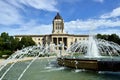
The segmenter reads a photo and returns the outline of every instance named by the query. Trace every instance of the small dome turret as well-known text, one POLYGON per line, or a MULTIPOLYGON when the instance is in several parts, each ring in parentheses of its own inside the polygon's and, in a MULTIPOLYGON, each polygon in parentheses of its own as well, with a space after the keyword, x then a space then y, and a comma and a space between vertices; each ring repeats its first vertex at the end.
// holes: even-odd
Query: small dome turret
POLYGON ((58 12, 57 15, 53 18, 56 19, 62 19, 62 18, 58 12))

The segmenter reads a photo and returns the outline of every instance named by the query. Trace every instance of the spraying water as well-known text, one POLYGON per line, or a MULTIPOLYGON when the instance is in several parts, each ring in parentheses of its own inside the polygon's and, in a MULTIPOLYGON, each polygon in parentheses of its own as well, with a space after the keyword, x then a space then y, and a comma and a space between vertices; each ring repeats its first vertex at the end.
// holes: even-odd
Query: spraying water
POLYGON ((111 56, 109 57, 116 56, 120 56, 120 45, 117 44, 113 42, 104 40, 102 39, 94 39, 96 38, 92 35, 90 35, 88 39, 88 40, 83 41, 79 41, 72 44, 70 48, 68 48, 67 52, 72 53, 71 55, 73 58, 74 53, 79 53, 84 55, 84 56, 92 58, 96 57, 111 56))
POLYGON ((99 57, 100 56, 97 45, 97 42, 92 35, 90 35, 88 41, 88 47, 86 56, 91 57, 99 57))
MULTIPOLYGON (((83 54, 84 56, 91 57, 100 57, 105 55, 106 57, 106 55, 109 56, 120 56, 120 46, 117 44, 113 42, 106 41, 101 39, 94 39, 96 38, 92 35, 90 35, 88 39, 89 40, 80 41, 73 43, 70 48, 69 48, 65 51, 63 52, 66 53, 72 53, 72 55, 70 56, 74 57, 74 53, 78 52, 83 54)), ((23 59, 25 57, 31 57, 29 56, 35 57, 32 60, 23 71, 19 77, 18 76, 18 80, 22 80, 21 79, 24 74, 29 68, 32 64, 39 56, 46 55, 50 55, 55 53, 57 57, 58 56, 63 54, 57 50, 56 49, 61 46, 61 48, 66 46, 61 45, 63 46, 59 45, 51 44, 50 45, 42 46, 33 46, 27 47, 21 50, 17 51, 1 64, 0 65, 0 72, 7 64, 12 62, 12 65, 5 71, 0 79, 1 80, 4 78, 4 77, 8 72, 15 64, 16 62, 17 64, 17 59, 23 59)))

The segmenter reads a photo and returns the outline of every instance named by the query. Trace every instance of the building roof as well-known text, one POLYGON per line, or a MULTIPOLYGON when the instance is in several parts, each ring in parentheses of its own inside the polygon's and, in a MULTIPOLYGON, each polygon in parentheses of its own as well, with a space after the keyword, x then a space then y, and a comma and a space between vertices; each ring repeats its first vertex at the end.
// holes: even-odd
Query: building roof
POLYGON ((15 35, 15 37, 24 37, 28 36, 33 37, 44 37, 46 35, 15 35))
POLYGON ((58 12, 57 15, 53 18, 56 19, 62 19, 62 18, 58 12))
POLYGON ((15 35, 15 37, 22 37, 26 36, 35 37, 39 37, 52 36, 68 36, 81 37, 88 37, 90 35, 81 35, 69 34, 48 34, 44 35, 15 35))

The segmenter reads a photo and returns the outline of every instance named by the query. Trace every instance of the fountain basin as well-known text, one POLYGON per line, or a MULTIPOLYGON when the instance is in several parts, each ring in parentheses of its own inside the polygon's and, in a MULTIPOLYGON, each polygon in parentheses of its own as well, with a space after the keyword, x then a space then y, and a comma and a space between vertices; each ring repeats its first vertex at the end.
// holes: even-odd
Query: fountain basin
POLYGON ((57 58, 58 64, 62 66, 73 68, 90 70, 97 71, 120 71, 120 61, 119 60, 107 59, 98 59, 96 58, 92 59, 84 58, 80 59, 66 58, 57 58))

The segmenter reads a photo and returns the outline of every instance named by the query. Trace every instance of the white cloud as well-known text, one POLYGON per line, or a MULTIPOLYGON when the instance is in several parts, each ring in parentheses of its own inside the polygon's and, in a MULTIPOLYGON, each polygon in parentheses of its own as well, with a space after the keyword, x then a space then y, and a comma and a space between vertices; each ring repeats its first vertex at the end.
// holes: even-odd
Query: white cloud
MULTIPOLYGON (((109 34, 115 33, 119 35, 120 37, 120 28, 118 28, 120 25, 120 20, 116 21, 108 20, 101 19, 101 20, 90 19, 85 21, 81 20, 78 19, 78 20, 67 22, 65 22, 65 31, 68 31, 70 35, 71 34, 89 34, 89 31, 90 29, 94 31, 94 33, 109 34)), ((39 34, 37 35, 42 34, 51 34, 52 32, 52 24, 44 25, 46 24, 38 24, 36 21, 32 20, 31 21, 27 23, 22 25, 18 28, 13 28, 15 29, 11 28, 4 28, 4 32, 5 31, 11 34, 12 35, 23 34, 25 35, 30 34, 34 35, 39 34)), ((1 30, 0 32, 2 32, 1 30)))
POLYGON ((18 2, 21 0, 3 0, 15 7, 16 7, 24 9, 23 6, 18 2))
POLYGON ((0 29, 0 33, 2 33, 4 29, 5 32, 7 32, 11 35, 17 35, 21 34, 28 35, 26 34, 30 35, 29 34, 33 35, 40 34, 51 34, 52 30, 52 26, 50 23, 49 25, 41 24, 36 23, 36 21, 32 20, 31 21, 25 24, 23 24, 18 28, 4 27, 3 27, 1 31, 0 29))
POLYGON ((103 0, 92 0, 96 2, 102 3, 105 1, 103 0))
MULTIPOLYGON (((13 30, 13 27, 6 27, 0 30, 0 32, 6 31, 7 32, 13 35, 20 34, 51 34, 52 30, 52 24, 47 25, 43 24, 39 24, 34 20, 29 21, 31 22, 23 23, 22 15, 19 12, 17 8, 21 8, 24 9, 24 7, 20 4, 23 4, 27 6, 30 6, 37 9, 49 11, 57 11, 59 10, 55 7, 57 3, 56 0, 13 0, 9 1, 9 4, 4 2, 4 0, 0 0, 0 24, 6 25, 19 24, 19 28, 14 28, 13 30), (10 5, 11 4, 13 5, 10 5)), ((117 17, 120 16, 120 8, 117 8, 115 9, 110 13, 105 14, 101 16, 101 19, 96 19, 80 20, 80 19, 68 22, 65 22, 65 30, 69 32, 70 33, 76 33, 76 32, 76 31, 80 31, 81 32, 77 32, 77 33, 82 33, 81 31, 85 31, 87 30, 87 31, 91 29, 92 30, 99 28, 115 28, 120 26, 120 20, 104 19, 105 18, 117 17)), ((118 28, 118 30, 116 29, 112 30, 108 29, 110 30, 103 30, 103 32, 101 30, 100 33, 113 33, 112 32, 113 30, 115 34, 116 32, 118 35, 120 31, 118 28)), ((96 33, 99 32, 98 30, 96 33)))
POLYGON ((32 35, 37 34, 50 34, 52 30, 52 25, 51 24, 47 25, 43 24, 39 24, 35 21, 33 20, 25 24, 20 26, 20 28, 14 29, 14 32, 16 32, 20 34, 34 34, 32 35))
POLYGON ((58 11, 57 7, 56 9, 56 4, 57 4, 56 0, 0 0, 0 24, 5 25, 9 25, 20 24, 24 24, 24 17, 21 13, 20 15, 20 8, 23 10, 25 10, 23 4, 27 6, 34 7, 32 8, 48 11, 58 11))
POLYGON ((21 7, 20 3, 21 4, 23 4, 27 6, 30 6, 37 9, 51 11, 58 11, 57 7, 56 9, 57 1, 55 0, 10 0, 13 2, 9 2, 17 6, 21 7))
POLYGON ((109 13, 107 13, 101 16, 100 18, 112 18, 113 17, 114 18, 120 16, 120 7, 113 9, 113 11, 109 13))
POLYGON ((17 9, 6 3, 2 0, 0 0, 0 24, 5 25, 18 24, 22 23, 21 19, 21 15, 18 13, 17 9))
POLYGON ((95 33, 106 34, 116 34, 120 36, 120 30, 118 29, 106 29, 108 30, 103 30, 95 31, 95 33))
POLYGON ((65 22, 65 27, 66 31, 69 31, 69 33, 80 33, 78 34, 82 33, 80 34, 84 33, 82 34, 88 34, 90 30, 95 31, 97 30, 97 33, 101 32, 99 33, 103 32, 102 31, 108 34, 112 33, 112 30, 113 32, 113 33, 117 33, 117 35, 120 30, 120 28, 118 29, 113 31, 114 28, 115 29, 119 27, 120 27, 120 20, 115 20, 117 21, 113 20, 100 19, 96 20, 98 19, 94 19, 84 20, 86 21, 80 20, 78 18, 78 20, 67 22, 65 22), (98 29, 103 29, 99 31, 98 29))
POLYGON ((118 29, 107 29, 105 30, 96 30, 92 33, 97 34, 106 34, 108 35, 113 34, 117 34, 120 38, 120 30, 118 29))
MULTIPOLYGON (((69 31, 67 32, 75 34, 73 33, 81 33, 85 31, 93 30, 97 30, 97 33, 102 32, 102 31, 109 34, 110 33, 112 33, 112 30, 114 34, 116 31, 117 35, 119 30, 120 32, 120 29, 116 29, 115 31, 116 26, 118 28, 120 25, 120 20, 116 21, 108 20, 100 19, 102 20, 89 19, 91 20, 87 20, 85 21, 79 20, 67 22, 65 22, 65 31, 69 31), (100 28, 101 29, 102 27, 102 30, 99 31, 98 29, 100 28), (109 28, 113 28, 114 30, 114 31, 111 29, 109 28), (76 32, 77 31, 79 32, 76 32)), ((25 24, 20 26, 19 28, 15 29, 12 28, 10 29, 11 28, 7 29, 6 27, 6 31, 10 33, 11 34, 17 34, 15 33, 22 34, 51 34, 52 32, 52 24, 47 25, 43 24, 41 24, 41 25, 36 22, 32 20, 32 21, 29 22, 25 24)))
POLYGON ((11 29, 15 31, 12 33, 11 32, 10 30, 11 35, 12 34, 15 34, 15 35, 18 34, 25 34, 23 35, 29 34, 34 35, 39 34, 37 35, 46 34, 51 34, 52 28, 51 24, 47 25, 43 24, 39 25, 27 26, 21 26, 20 28, 16 29, 11 29), (18 33, 16 33, 16 32, 17 32, 18 33))
POLYGON ((81 20, 77 19, 79 20, 67 22, 66 21, 65 26, 68 28, 78 28, 84 30, 90 30, 91 28, 91 30, 102 27, 113 27, 120 26, 120 20, 115 20, 117 21, 110 20, 100 19, 98 20, 94 19, 90 19, 85 21, 81 20))
POLYGON ((30 6, 34 8, 39 9, 50 11, 57 11, 59 10, 55 7, 57 4, 56 0, 19 0, 19 2, 25 5, 30 6))
POLYGON ((68 3, 73 3, 71 4, 81 1, 79 0, 60 0, 60 2, 61 2, 65 3, 63 2, 68 3))

